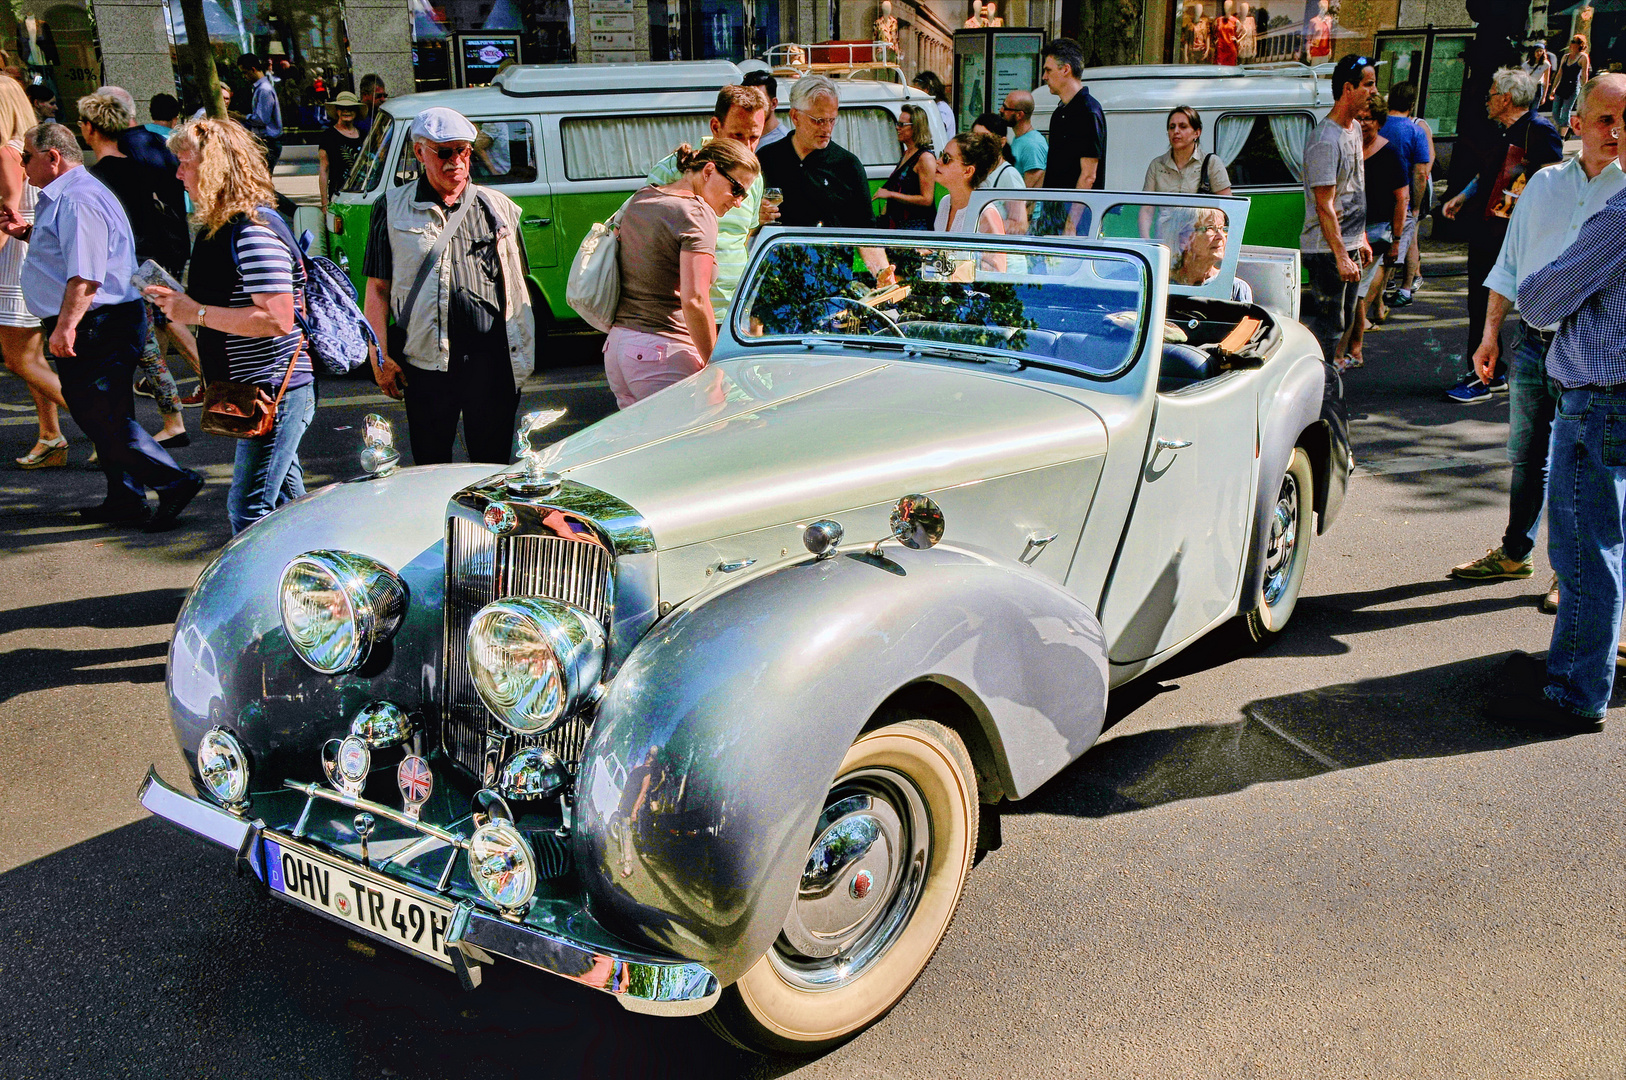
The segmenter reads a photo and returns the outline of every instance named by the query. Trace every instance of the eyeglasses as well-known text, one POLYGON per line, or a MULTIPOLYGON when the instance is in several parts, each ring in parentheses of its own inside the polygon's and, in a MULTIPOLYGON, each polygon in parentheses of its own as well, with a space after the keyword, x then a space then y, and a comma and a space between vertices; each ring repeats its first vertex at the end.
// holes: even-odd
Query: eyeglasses
POLYGON ((912 128, 912 121, 908 120, 899 120, 895 122, 895 126, 899 128, 912 128))
POLYGON ((436 147, 433 152, 442 162, 448 162, 460 157, 470 156, 472 152, 472 145, 464 145, 457 147, 436 147))
POLYGON ((747 198, 747 189, 744 187, 729 174, 719 167, 716 172, 721 176, 729 183, 731 192, 735 199, 743 201, 747 198))
POLYGON ((1199 231, 1213 235, 1224 235, 1228 234, 1228 226, 1221 224, 1211 224, 1200 227, 1199 231))
POLYGON ((809 113, 801 113, 801 115, 814 124, 821 128, 833 128, 838 116, 821 117, 809 113))
POLYGON ((945 153, 939 160, 941 164, 956 164, 960 163, 960 159, 956 157, 952 157, 945 153))

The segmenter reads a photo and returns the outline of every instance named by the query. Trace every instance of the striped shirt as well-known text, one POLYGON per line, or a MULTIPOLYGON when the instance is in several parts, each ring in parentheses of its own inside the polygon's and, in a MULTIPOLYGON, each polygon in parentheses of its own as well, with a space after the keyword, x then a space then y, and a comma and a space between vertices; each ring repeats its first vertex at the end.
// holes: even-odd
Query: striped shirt
POLYGON ((1518 287, 1518 306, 1525 320, 1535 326, 1561 324, 1546 360, 1548 375, 1565 388, 1626 385, 1626 190, 1612 197, 1597 214, 1583 224, 1574 243, 1550 263, 1528 275, 1518 287))
MULTIPOLYGON (((239 278, 228 305, 234 308, 252 307, 258 294, 294 294, 296 308, 303 303, 304 268, 295 262, 288 247, 270 226, 246 222, 236 231, 235 250, 239 278)), ((277 337, 252 337, 223 334, 229 379, 269 387, 273 393, 281 385, 289 360, 303 338, 297 326, 291 333, 277 337)), ((288 385, 290 389, 307 384, 314 379, 309 353, 307 349, 300 357, 288 385)))

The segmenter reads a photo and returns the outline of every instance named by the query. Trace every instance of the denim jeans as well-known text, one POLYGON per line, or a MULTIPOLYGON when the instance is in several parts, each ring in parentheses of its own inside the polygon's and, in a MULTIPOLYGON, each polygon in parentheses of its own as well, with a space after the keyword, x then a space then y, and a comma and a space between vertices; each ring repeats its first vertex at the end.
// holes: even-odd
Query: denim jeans
MULTIPOLYGON (((61 378, 63 395, 73 419, 95 443, 101 468, 107 479, 107 504, 132 507, 146 504, 146 487, 162 490, 189 477, 135 420, 131 378, 147 331, 143 302, 132 302, 93 308, 83 316, 76 329, 75 357, 52 356, 61 378)), ((43 330, 48 340, 58 321, 54 316, 43 321, 43 330)))
MULTIPOLYGON (((1308 288, 1304 291, 1302 299, 1311 316, 1309 326, 1321 347, 1326 361, 1330 363, 1335 357, 1345 327, 1352 323, 1358 295, 1359 281, 1343 281, 1338 274, 1335 255, 1316 252, 1303 255, 1308 278, 1308 288)), ((1350 250, 1349 257, 1358 261, 1358 252, 1350 250)))
POLYGON ((228 499, 228 514, 234 535, 282 505, 305 494, 302 466, 297 455, 300 442, 314 416, 316 396, 314 382, 286 392, 278 408, 277 419, 272 432, 259 438, 237 440, 233 477, 228 499))
POLYGON ((1622 565, 1626 510, 1626 386, 1609 389, 1574 389, 1561 392, 1553 424, 1549 490, 1549 558, 1559 578, 1561 597, 1548 658, 1546 695, 1568 710, 1597 718, 1605 714, 1613 687, 1622 608, 1622 565))
POLYGON ((1512 466, 1508 523, 1502 542, 1503 553, 1510 559, 1521 560, 1529 556, 1534 547, 1547 489, 1548 454, 1554 414, 1560 388, 1546 376, 1545 357, 1551 338, 1521 322, 1508 376, 1510 406, 1508 456, 1512 466))

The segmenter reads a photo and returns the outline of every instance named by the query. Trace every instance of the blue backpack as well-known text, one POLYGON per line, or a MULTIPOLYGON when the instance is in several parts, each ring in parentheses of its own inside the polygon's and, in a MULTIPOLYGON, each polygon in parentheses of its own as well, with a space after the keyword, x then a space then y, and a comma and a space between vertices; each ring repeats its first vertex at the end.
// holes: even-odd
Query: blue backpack
MULTIPOLYGON (((312 235, 307 231, 302 243, 296 243, 285 221, 280 214, 273 212, 264 215, 269 226, 301 261, 305 272, 305 312, 295 312, 295 320, 306 336, 309 352, 328 374, 343 375, 369 364, 369 347, 378 348, 378 341, 357 302, 357 294, 349 277, 327 258, 305 254, 312 235)), ((235 237, 231 249, 235 266, 237 261, 235 237)))

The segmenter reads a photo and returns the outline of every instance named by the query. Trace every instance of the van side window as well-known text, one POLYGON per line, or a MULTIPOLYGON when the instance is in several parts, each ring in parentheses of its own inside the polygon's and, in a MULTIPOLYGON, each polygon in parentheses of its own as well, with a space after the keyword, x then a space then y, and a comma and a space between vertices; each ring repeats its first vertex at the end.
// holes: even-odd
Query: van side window
POLYGON ((1240 188, 1283 186, 1301 185, 1303 148, 1315 121, 1309 113, 1281 113, 1259 114, 1229 113, 1219 117, 1214 130, 1214 150, 1226 163, 1233 187, 1240 188))
MULTIPOLYGON (((894 114, 880 105, 859 107, 841 107, 833 135, 833 141, 856 155, 864 166, 896 165, 901 159, 894 114)), ((935 151, 940 154, 943 148, 936 146, 935 151)), ((788 113, 782 122, 789 123, 788 113)))
POLYGON ((477 120, 476 124, 479 133, 474 146, 472 177, 476 182, 498 186, 534 182, 538 175, 532 125, 526 120, 477 120))
POLYGON ((709 112, 659 115, 583 117, 562 118, 560 123, 565 175, 570 180, 643 179, 656 163, 671 154, 680 144, 687 143, 697 148, 709 132, 709 112))
POLYGON ((403 139, 397 157, 397 161, 393 174, 391 185, 396 187, 415 182, 419 174, 419 164, 413 152, 413 140, 408 137, 403 139))

